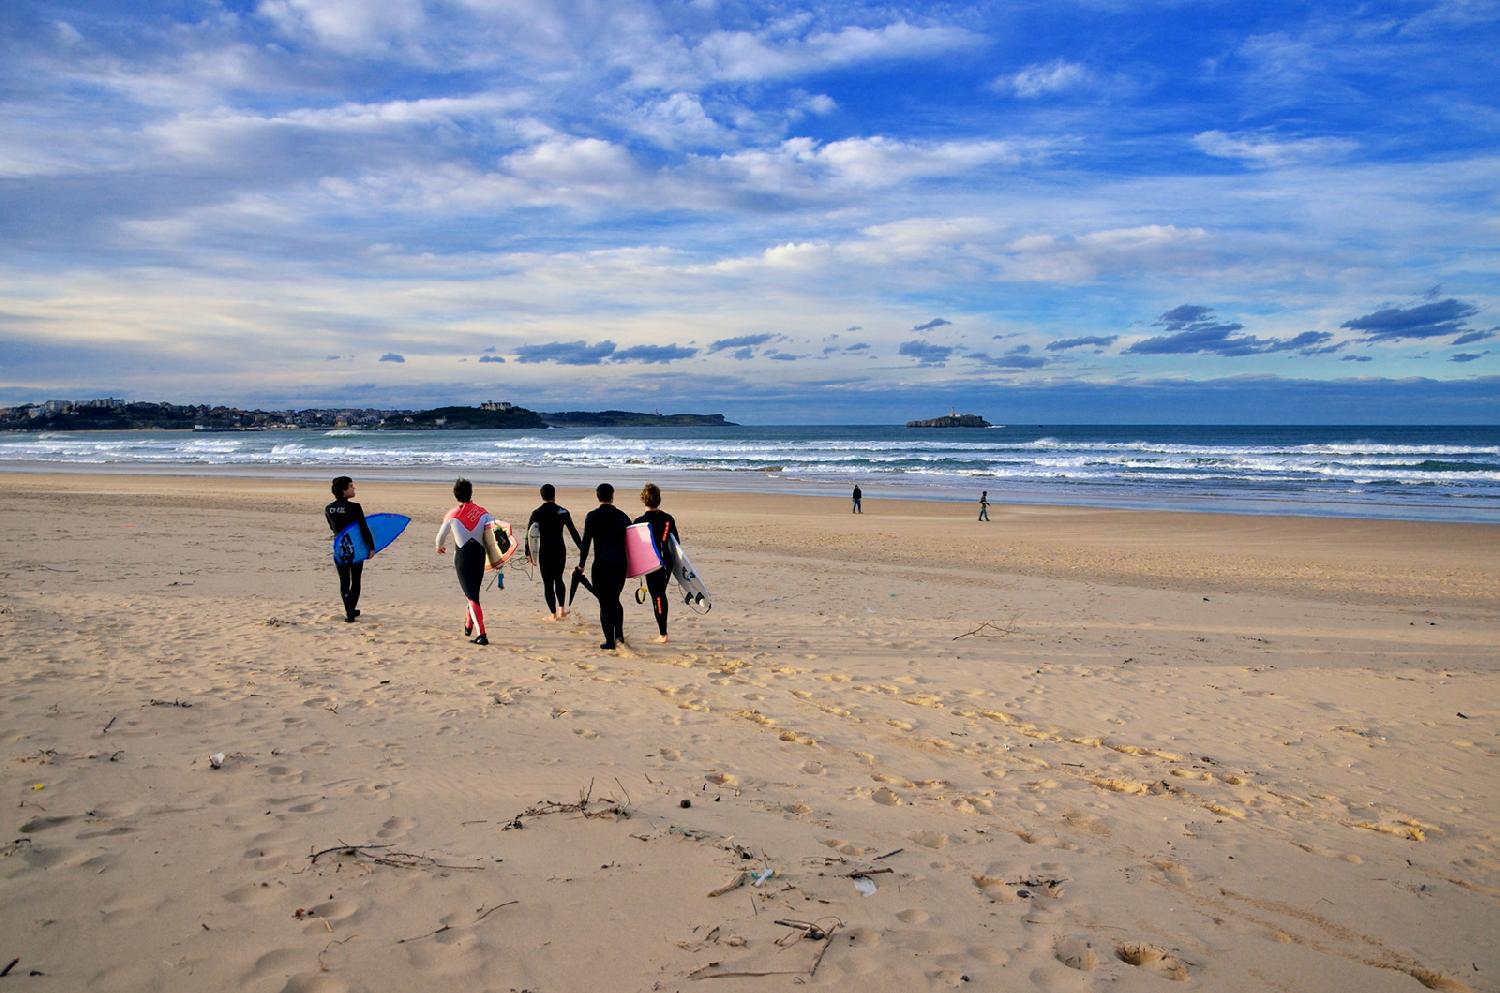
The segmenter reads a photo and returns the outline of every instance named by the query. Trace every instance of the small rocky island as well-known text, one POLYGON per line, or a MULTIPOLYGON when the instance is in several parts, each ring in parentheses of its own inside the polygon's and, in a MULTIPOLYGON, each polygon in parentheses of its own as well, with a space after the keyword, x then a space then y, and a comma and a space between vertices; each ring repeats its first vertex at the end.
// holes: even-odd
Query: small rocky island
POLYGON ((907 422, 906 427, 911 428, 987 428, 993 426, 980 415, 951 413, 937 418, 924 420, 916 420, 907 422))

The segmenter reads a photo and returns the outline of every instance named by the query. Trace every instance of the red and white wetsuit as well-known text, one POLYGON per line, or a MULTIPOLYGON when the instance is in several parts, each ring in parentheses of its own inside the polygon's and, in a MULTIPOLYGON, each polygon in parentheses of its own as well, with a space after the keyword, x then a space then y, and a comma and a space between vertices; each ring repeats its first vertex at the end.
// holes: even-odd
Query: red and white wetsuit
POLYGON ((478 635, 486 635, 482 609, 479 602, 480 587, 486 563, 486 556, 483 540, 485 527, 495 523, 495 518, 481 506, 469 501, 447 512, 436 536, 435 543, 439 550, 444 549, 446 540, 451 536, 455 545, 455 567, 461 587, 468 600, 465 630, 474 629, 478 635))

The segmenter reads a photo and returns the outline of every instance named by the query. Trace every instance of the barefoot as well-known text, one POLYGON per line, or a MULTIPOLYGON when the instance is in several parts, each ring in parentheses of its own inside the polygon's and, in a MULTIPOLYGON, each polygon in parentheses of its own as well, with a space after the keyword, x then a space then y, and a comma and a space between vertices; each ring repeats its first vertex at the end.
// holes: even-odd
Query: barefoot
POLYGON ((669 640, 667 635, 660 635, 652 639, 654 644, 667 644, 669 640))
POLYGON ((555 615, 549 614, 543 618, 544 622, 553 623, 559 619, 555 615))

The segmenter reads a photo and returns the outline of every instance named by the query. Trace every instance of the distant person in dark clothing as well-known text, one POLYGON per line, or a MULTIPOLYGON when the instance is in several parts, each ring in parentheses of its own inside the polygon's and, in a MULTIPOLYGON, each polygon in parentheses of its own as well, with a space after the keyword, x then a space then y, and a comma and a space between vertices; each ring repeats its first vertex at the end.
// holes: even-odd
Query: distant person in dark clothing
POLYGON ((549 483, 540 487, 540 494, 544 503, 533 511, 528 522, 528 533, 531 525, 537 525, 539 532, 539 548, 528 550, 528 558, 534 558, 540 569, 546 603, 552 620, 562 620, 567 614, 563 577, 567 553, 563 538, 564 528, 570 533, 576 546, 581 546, 582 540, 568 510, 555 503, 555 486, 549 483))
POLYGON ((629 517, 612 505, 614 490, 611 484, 601 483, 595 490, 601 505, 586 515, 582 539, 580 543, 580 561, 574 572, 582 573, 592 550, 595 556, 591 577, 594 593, 600 604, 600 623, 604 638, 601 649, 614 650, 623 638, 623 608, 619 600, 626 578, 626 529, 631 523, 629 517))
POLYGON ((659 635, 654 641, 659 644, 668 643, 668 603, 666 592, 669 580, 672 576, 673 562, 669 539, 675 537, 680 541, 680 534, 674 517, 660 510, 661 491, 655 483, 646 483, 639 497, 648 510, 634 522, 649 524, 653 540, 662 557, 662 568, 645 575, 646 586, 651 598, 653 611, 659 630, 659 635))
POLYGON ((854 484, 852 495, 852 513, 858 514, 862 514, 862 491, 858 484, 854 484))
MULTIPOLYGON (((331 481, 331 492, 335 499, 325 506, 325 517, 333 534, 337 535, 352 524, 358 524, 360 536, 368 548, 373 549, 375 544, 360 504, 352 502, 356 494, 356 485, 350 476, 338 476, 331 481)), ((345 554, 349 557, 341 559, 336 550, 335 561, 346 622, 353 623, 360 615, 358 603, 360 598, 363 561, 351 561, 353 550, 351 546, 345 554)))
POLYGON ((990 505, 987 496, 987 490, 981 492, 978 520, 987 522, 990 520, 988 510, 990 505))

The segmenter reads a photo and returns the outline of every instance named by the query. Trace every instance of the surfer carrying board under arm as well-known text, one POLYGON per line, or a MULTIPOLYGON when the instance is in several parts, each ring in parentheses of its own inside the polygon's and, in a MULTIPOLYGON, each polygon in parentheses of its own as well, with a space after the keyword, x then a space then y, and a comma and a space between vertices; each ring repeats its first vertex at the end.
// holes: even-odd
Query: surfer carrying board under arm
POLYGON ((619 599, 625 583, 627 570, 626 529, 631 523, 628 516, 612 505, 614 490, 611 484, 601 482, 595 490, 601 505, 586 515, 578 565, 573 572, 581 576, 591 551, 596 555, 591 576, 594 594, 599 599, 600 623, 604 638, 599 648, 607 651, 614 650, 623 638, 623 609, 619 599))
POLYGON ((550 616, 547 620, 561 620, 567 615, 563 577, 567 554, 563 536, 565 528, 571 535, 576 547, 582 545, 582 540, 568 510, 555 503, 555 486, 549 483, 541 486, 540 493, 544 503, 533 511, 528 522, 528 533, 533 525, 538 528, 539 548, 533 550, 528 546, 527 557, 536 561, 540 568, 545 599, 550 616))
POLYGON ((481 646, 489 644, 479 599, 481 583, 487 562, 484 540, 485 527, 495 524, 495 518, 484 508, 472 502, 472 483, 460 477, 453 485, 453 495, 459 502, 456 507, 447 512, 436 536, 436 553, 446 554, 446 541, 451 535, 455 544, 454 564, 460 586, 467 600, 464 635, 478 633, 470 641, 481 646))
POLYGON ((668 538, 675 535, 681 541, 680 531, 674 518, 660 509, 661 491, 655 483, 646 483, 639 497, 648 510, 636 520, 637 524, 644 523, 649 526, 652 538, 662 558, 662 568, 646 574, 644 578, 651 599, 653 611, 659 630, 659 635, 654 641, 659 644, 668 643, 668 603, 666 595, 667 586, 672 574, 671 550, 668 538))
MULTIPOLYGON (((352 501, 356 494, 356 485, 350 476, 338 476, 331 481, 331 492, 335 499, 325 506, 325 517, 333 533, 337 535, 352 524, 358 524, 360 533, 368 548, 374 548, 376 544, 367 524, 361 505, 352 501)), ((334 562, 339 577, 340 593, 345 612, 345 622, 352 623, 361 615, 358 606, 360 597, 363 562, 334 562)))

